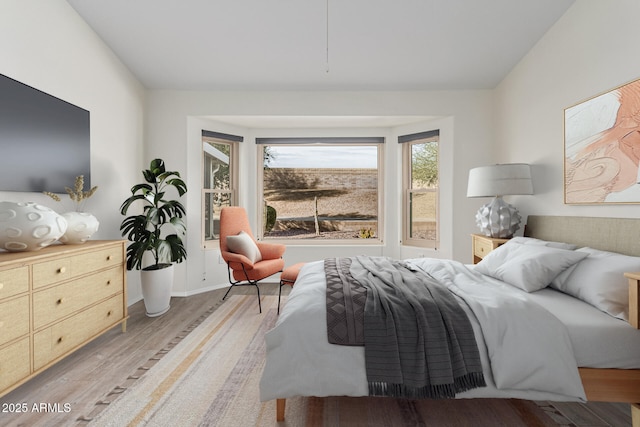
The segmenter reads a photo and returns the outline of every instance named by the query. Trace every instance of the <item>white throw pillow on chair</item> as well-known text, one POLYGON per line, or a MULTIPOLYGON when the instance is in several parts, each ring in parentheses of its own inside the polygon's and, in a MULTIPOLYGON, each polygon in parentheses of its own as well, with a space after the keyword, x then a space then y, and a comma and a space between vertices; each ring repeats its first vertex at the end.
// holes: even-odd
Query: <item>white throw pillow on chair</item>
POLYGON ((228 249, 232 252, 240 254, 245 256, 254 264, 262 260, 261 254, 256 244, 253 240, 250 235, 243 231, 240 231, 239 235, 231 236, 227 236, 226 242, 228 249))

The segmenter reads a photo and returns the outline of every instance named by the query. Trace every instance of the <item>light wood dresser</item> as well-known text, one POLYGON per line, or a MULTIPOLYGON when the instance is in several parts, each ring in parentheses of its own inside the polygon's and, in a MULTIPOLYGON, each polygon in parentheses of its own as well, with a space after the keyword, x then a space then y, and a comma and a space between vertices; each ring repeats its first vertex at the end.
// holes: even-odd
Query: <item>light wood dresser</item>
POLYGON ((127 309, 126 286, 125 241, 92 241, 79 245, 53 245, 34 252, 0 252, 0 397, 116 325, 122 324, 122 331, 126 330, 127 309))

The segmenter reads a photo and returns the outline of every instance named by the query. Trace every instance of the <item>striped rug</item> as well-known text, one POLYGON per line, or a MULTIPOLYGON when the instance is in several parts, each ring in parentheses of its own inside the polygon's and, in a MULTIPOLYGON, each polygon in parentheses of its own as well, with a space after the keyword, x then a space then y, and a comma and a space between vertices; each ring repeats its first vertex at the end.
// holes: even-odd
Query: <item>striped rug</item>
POLYGON ((485 400, 415 401, 384 398, 293 398, 287 400, 286 421, 280 424, 275 422, 275 402, 260 403, 258 386, 265 359, 264 334, 276 323, 277 296, 265 296, 262 303, 263 313, 259 314, 256 309, 255 295, 232 295, 150 368, 148 372, 97 415, 90 426, 219 426, 224 427, 275 426, 449 426, 559 426, 545 411, 549 410, 527 401, 489 399, 485 400))

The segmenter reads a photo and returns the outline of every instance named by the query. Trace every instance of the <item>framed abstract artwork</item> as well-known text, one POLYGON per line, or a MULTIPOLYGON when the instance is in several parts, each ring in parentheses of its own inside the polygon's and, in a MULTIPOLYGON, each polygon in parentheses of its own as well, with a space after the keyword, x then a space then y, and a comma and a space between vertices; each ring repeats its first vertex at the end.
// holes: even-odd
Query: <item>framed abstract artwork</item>
POLYGON ((564 112, 564 203, 572 204, 640 203, 640 79, 638 79, 568 108, 564 112))

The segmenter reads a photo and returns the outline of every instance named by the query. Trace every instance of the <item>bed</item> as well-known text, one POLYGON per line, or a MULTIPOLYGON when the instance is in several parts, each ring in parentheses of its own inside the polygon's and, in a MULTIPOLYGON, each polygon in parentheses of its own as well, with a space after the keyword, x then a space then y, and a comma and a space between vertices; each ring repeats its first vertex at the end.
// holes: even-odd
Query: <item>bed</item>
MULTIPOLYGON (((477 267, 448 260, 419 259, 402 261, 403 266, 445 282, 471 321, 481 360, 485 386, 464 388, 455 394, 454 398, 516 398, 533 400, 626 402, 631 404, 633 425, 640 427, 640 337, 638 313, 640 270, 640 220, 631 219, 541 216, 529 216, 523 237, 514 239, 491 253, 477 267), (527 350, 527 344, 541 347, 544 351, 527 350), (585 287, 584 282, 597 281, 596 285, 585 287), (610 298, 610 289, 616 289, 617 294, 610 298), (621 300, 621 285, 626 293, 621 300), (524 335, 530 343, 521 342, 524 335)), ((356 345, 334 345, 327 342, 326 269, 323 260, 306 264, 302 270, 275 327, 266 334, 267 359, 260 385, 261 401, 277 400, 277 420, 284 420, 286 398, 296 396, 366 396, 370 393, 363 347, 356 345)), ((366 265, 370 259, 353 260, 366 265)))

